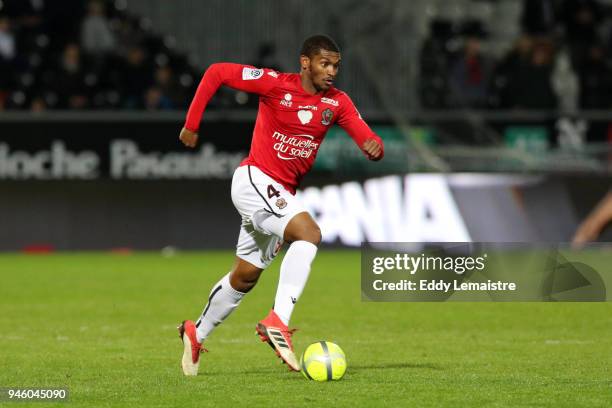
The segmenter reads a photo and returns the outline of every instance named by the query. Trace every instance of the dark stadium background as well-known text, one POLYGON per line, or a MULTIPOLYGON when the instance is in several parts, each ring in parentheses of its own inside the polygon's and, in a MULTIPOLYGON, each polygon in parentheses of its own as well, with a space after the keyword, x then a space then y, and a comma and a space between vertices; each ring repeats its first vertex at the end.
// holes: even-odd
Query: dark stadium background
MULTIPOLYGON (((254 97, 224 88, 214 99, 205 116, 200 139, 209 153, 186 151, 176 139, 188 105, 205 67, 216 61, 234 61, 294 72, 302 39, 319 31, 334 36, 344 51, 339 86, 351 95, 364 116, 386 142, 388 154, 382 164, 365 163, 350 140, 337 129, 332 130, 320 153, 315 171, 306 178, 305 187, 340 186, 344 183, 396 175, 409 191, 411 177, 436 173, 453 197, 448 204, 457 209, 471 241, 570 241, 577 225, 605 193, 610 183, 612 82, 612 22, 609 1, 514 0, 384 1, 256 1, 93 1, 1 0, 0 11, 0 250, 63 250, 129 248, 233 248, 238 222, 228 195, 232 167, 248 150, 257 101, 254 97), (166 172, 153 160, 147 169, 112 174, 113 142, 129 142, 141 159, 170 160, 166 172), (93 155, 92 169, 79 174, 79 158, 93 155)), ((452 241, 454 232, 429 235, 418 231, 413 237, 452 241)), ((327 244, 355 245, 340 234, 328 235, 327 244)), ((361 220, 352 218, 353 228, 364 229, 361 220)), ((411 193, 428 198, 427 187, 411 193)))

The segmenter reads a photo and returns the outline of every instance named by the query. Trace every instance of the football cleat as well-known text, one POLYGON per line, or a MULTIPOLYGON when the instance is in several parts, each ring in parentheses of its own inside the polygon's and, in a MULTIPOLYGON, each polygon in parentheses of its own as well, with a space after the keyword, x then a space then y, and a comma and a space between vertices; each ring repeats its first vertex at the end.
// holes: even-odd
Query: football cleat
POLYGON ((200 358, 200 354, 208 351, 197 340, 196 331, 196 327, 193 321, 189 320, 185 320, 178 328, 179 334, 184 346, 184 350, 182 360, 182 367, 183 371, 186 376, 196 376, 198 373, 200 358))
POLYGON ((275 312, 271 310, 268 316, 257 324, 256 329, 256 333, 260 338, 262 342, 267 342, 272 348, 281 360, 286 363, 290 370, 296 371, 300 371, 300 365, 295 355, 292 343, 291 338, 296 329, 290 329, 283 323, 275 312))

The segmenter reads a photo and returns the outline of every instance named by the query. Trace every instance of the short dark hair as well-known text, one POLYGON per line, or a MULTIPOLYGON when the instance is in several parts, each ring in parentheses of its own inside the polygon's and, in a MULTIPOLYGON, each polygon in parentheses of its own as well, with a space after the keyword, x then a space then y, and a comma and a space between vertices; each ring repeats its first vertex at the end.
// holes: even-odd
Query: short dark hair
POLYGON ((337 44, 329 36, 318 34, 320 35, 315 35, 308 38, 304 41, 301 51, 301 55, 304 55, 310 58, 314 57, 317 54, 322 50, 340 53, 340 50, 337 44))

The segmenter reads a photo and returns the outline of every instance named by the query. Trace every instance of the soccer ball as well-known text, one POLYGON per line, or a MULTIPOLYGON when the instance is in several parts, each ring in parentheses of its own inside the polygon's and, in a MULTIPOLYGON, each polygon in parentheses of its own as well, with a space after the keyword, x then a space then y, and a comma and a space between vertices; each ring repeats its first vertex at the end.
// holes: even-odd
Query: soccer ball
POLYGON ((300 365, 304 376, 309 379, 319 381, 339 380, 344 376, 347 366, 345 353, 337 344, 326 341, 320 341, 309 345, 305 350, 300 359, 300 365))

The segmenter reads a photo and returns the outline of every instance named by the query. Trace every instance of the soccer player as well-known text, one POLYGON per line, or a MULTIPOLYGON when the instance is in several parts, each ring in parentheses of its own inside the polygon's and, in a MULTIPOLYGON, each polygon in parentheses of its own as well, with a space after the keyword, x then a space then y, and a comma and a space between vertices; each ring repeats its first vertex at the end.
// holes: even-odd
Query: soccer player
POLYGON ((348 96, 333 86, 340 64, 341 56, 337 44, 327 36, 317 35, 309 38, 303 43, 300 58, 300 73, 281 73, 268 69, 230 63, 214 63, 206 70, 188 111, 185 124, 179 136, 184 145, 194 148, 198 141, 198 130, 206 105, 221 85, 260 95, 259 106, 249 155, 234 172, 231 188, 232 201, 242 219, 234 264, 231 270, 214 285, 202 314, 196 322, 186 320, 179 327, 179 333, 184 345, 182 367, 185 375, 197 375, 202 344, 216 327, 238 306, 241 300, 255 285, 264 269, 269 266, 285 241, 289 246, 281 265, 279 281, 273 308, 266 317, 256 325, 256 331, 263 342, 267 342, 291 370, 299 371, 299 364, 294 352, 291 338, 293 331, 288 328, 291 315, 305 285, 321 239, 321 233, 317 224, 296 199, 294 195, 302 178, 312 167, 318 150, 329 128, 336 123, 343 127, 368 159, 376 161, 384 157, 382 140, 366 124, 348 96))

